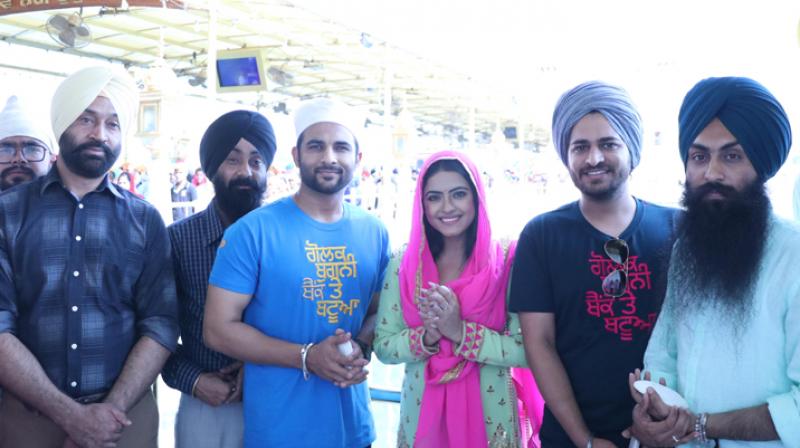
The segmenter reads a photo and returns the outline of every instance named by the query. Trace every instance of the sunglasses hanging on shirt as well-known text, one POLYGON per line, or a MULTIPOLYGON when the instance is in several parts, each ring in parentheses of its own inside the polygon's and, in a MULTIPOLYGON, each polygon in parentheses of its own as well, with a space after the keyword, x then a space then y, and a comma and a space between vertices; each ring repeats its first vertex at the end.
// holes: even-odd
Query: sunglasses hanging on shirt
POLYGON ((623 268, 617 268, 610 272, 602 281, 602 290, 605 295, 613 297, 620 297, 624 295, 627 289, 628 283, 628 267, 629 249, 627 243, 621 239, 615 238, 605 242, 604 246, 604 250, 607 256, 615 263, 623 268))

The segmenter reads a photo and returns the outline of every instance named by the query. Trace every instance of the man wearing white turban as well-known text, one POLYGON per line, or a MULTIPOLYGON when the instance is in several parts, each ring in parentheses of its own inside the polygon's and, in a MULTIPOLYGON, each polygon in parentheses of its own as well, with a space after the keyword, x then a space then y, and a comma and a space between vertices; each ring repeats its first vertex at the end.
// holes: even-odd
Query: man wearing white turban
POLYGON ((42 115, 36 115, 22 102, 15 96, 11 96, 0 114, 0 191, 6 190, 16 185, 46 175, 55 161, 53 153, 55 146, 51 130, 44 124, 42 115))
POLYGON ((137 101, 137 88, 128 74, 104 66, 80 70, 62 82, 53 97, 51 122, 61 150, 54 167, 47 175, 0 194, 0 385, 6 390, 0 406, 0 447, 157 447, 158 413, 150 386, 177 342, 177 308, 169 240, 159 213, 151 205, 113 184, 106 174, 119 155, 125 133, 130 130, 137 101))
POLYGON ((366 447, 376 439, 363 367, 369 362, 369 345, 373 338, 377 298, 389 257, 388 231, 376 218, 344 201, 344 188, 349 184, 360 157, 357 132, 364 122, 350 119, 352 112, 344 105, 324 98, 303 103, 294 114, 298 141, 293 153, 295 163, 300 167, 301 187, 297 193, 251 212, 226 229, 211 272, 205 308, 203 338, 209 347, 245 362, 244 419, 244 448, 273 447, 366 447))

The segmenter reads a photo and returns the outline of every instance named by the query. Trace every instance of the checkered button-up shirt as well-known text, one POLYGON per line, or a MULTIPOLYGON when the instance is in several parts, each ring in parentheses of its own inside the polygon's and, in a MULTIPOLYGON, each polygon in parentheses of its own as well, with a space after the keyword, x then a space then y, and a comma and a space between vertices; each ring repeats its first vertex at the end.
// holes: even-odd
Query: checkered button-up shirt
POLYGON ((215 371, 235 362, 232 358, 210 349, 203 344, 202 329, 204 310, 209 277, 224 230, 221 220, 215 206, 216 201, 212 201, 207 209, 170 225, 168 230, 172 248, 180 314, 181 342, 178 346, 176 353, 172 355, 163 369, 162 376, 167 385, 191 395, 193 386, 201 373, 215 371))
POLYGON ((97 188, 79 200, 63 186, 55 167, 46 176, 0 193, 0 333, 12 331, 37 359, 52 382, 69 396, 76 397, 107 392, 119 376, 130 350, 140 337, 147 336, 170 350, 174 350, 178 336, 177 307, 168 236, 161 217, 150 204, 115 186, 106 178, 97 188))

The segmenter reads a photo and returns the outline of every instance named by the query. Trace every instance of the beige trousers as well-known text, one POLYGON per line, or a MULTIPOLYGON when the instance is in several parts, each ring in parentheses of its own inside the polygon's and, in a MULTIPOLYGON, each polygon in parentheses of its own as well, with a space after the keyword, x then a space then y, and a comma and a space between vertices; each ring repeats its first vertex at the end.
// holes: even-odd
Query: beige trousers
MULTIPOLYGON (((0 403, 0 448, 61 448, 66 438, 65 432, 47 417, 23 404, 18 398, 6 391, 0 403)), ((134 406, 126 415, 134 424, 124 429, 122 437, 117 444, 117 448, 157 448, 159 419, 157 406, 152 392, 148 391, 134 406)))

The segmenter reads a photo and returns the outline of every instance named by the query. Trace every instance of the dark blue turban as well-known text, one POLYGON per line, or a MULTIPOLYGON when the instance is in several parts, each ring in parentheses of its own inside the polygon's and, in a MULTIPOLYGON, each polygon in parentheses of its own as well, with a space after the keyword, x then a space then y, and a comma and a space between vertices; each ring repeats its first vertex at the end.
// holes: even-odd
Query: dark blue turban
POLYGON ((216 119, 208 128, 202 138, 200 145, 200 160, 202 168, 208 178, 213 179, 219 167, 242 137, 252 144, 262 156, 267 166, 271 165, 276 149, 276 142, 273 129, 270 123, 262 114, 244 110, 236 110, 225 114, 216 119))
POLYGON ((682 159, 686 166, 689 149, 697 137, 714 118, 718 118, 722 123, 735 137, 744 150, 760 179, 767 180, 775 174, 786 160, 791 146, 791 130, 788 118, 780 103, 765 87, 752 79, 740 77, 721 77, 702 80, 687 93, 679 112, 679 146, 682 159))
POLYGON ((622 88, 597 81, 591 81, 579 85, 562 95, 559 99, 553 114, 552 133, 554 145, 564 164, 568 165, 568 152, 572 129, 587 114, 595 112, 603 115, 628 148, 630 155, 632 169, 639 164, 642 145, 642 125, 640 115, 626 91, 622 88))

